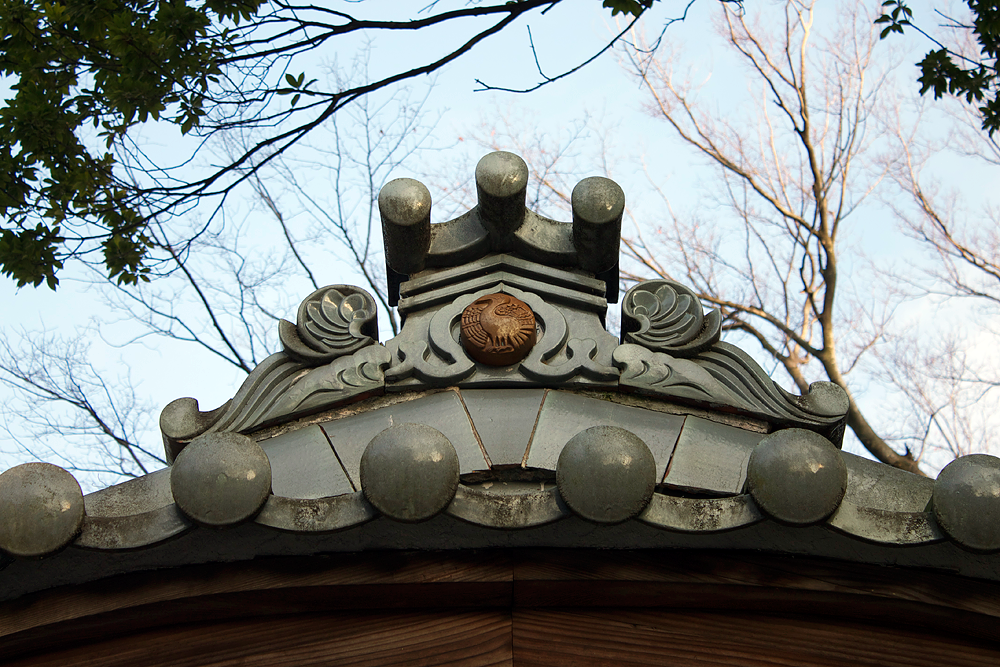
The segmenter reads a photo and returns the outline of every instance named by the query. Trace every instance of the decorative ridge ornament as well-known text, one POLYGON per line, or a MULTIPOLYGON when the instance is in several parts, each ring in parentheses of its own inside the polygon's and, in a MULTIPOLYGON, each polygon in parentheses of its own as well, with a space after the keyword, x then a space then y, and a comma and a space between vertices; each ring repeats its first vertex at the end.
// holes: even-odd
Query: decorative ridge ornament
POLYGON ((719 309, 712 309, 706 318, 699 298, 694 292, 685 286, 670 280, 653 280, 637 284, 627 292, 622 302, 622 324, 621 343, 637 343, 653 351, 665 352, 677 357, 689 357, 707 349, 720 340, 722 319, 719 309))
POLYGON ((737 347, 720 341, 722 317, 717 308, 705 315, 699 297, 690 288, 670 280, 662 279, 638 283, 629 290, 622 301, 622 324, 621 345, 613 352, 614 363, 621 370, 620 385, 641 393, 708 404, 716 408, 732 408, 783 426, 800 426, 814 430, 830 440, 837 447, 841 447, 849 404, 846 393, 837 385, 827 382, 813 383, 807 393, 797 397, 778 386, 750 356, 737 347))
POLYGON ((216 410, 201 412, 196 398, 180 398, 167 405, 160 414, 159 422, 168 462, 172 462, 189 441, 203 434, 222 432, 246 433, 270 424, 324 408, 335 403, 356 400, 381 392, 384 386, 384 370, 390 363, 389 351, 377 342, 377 309, 375 299, 364 289, 348 285, 330 285, 315 291, 300 303, 296 324, 280 319, 278 329, 284 351, 270 356, 255 367, 232 399, 216 410))
POLYGON ((803 396, 796 396, 784 390, 771 379, 750 356, 735 346, 721 341, 689 358, 683 358, 630 343, 620 345, 613 353, 614 364, 621 370, 619 385, 640 394, 668 398, 729 411, 735 410, 781 426, 795 426, 814 430, 841 447, 849 404, 846 392, 837 385, 829 382, 814 382, 803 396))
POLYGON ((612 354, 617 344, 616 338, 607 332, 597 314, 544 298, 544 285, 539 284, 524 290, 491 280, 489 286, 470 293, 466 291, 479 286, 478 280, 452 286, 451 299, 408 314, 401 333, 385 344, 392 356, 391 366, 385 371, 386 391, 412 391, 430 387, 465 386, 617 386, 619 372, 612 364, 612 354), (509 295, 524 303, 533 315, 537 325, 536 343, 526 347, 526 355, 519 361, 500 365, 476 364, 466 346, 461 332, 466 309, 481 299, 498 294, 509 295))
POLYGON ((426 269, 454 267, 478 260, 492 253, 512 253, 522 258, 548 266, 583 270, 605 282, 608 301, 614 304, 618 299, 618 265, 621 225, 625 204, 625 194, 618 184, 604 177, 586 177, 574 187, 571 197, 572 223, 560 222, 542 216, 525 208, 529 171, 523 160, 513 153, 498 151, 484 156, 477 165, 475 173, 478 206, 450 221, 430 224, 431 197, 426 187, 415 179, 403 178, 392 180, 382 188, 378 197, 389 283, 389 304, 397 305, 400 284, 426 269))
POLYGON ((300 303, 295 324, 280 320, 279 334, 284 350, 257 365, 229 403, 214 411, 201 412, 193 398, 175 400, 161 412, 161 432, 171 461, 191 439, 208 432, 250 433, 300 417, 381 394, 450 387, 472 388, 531 387, 598 389, 647 395, 718 412, 738 413, 777 427, 800 427, 819 432, 839 447, 844 429, 848 401, 843 389, 819 382, 801 397, 782 390, 747 353, 720 341, 722 316, 717 309, 706 313, 694 290, 666 278, 634 284, 622 301, 622 337, 609 333, 605 324, 608 302, 617 301, 619 236, 626 197, 618 185, 604 177, 582 179, 572 191, 572 222, 560 222, 540 216, 524 207, 529 170, 520 156, 496 151, 483 157, 476 166, 477 206, 451 221, 431 224, 431 194, 418 180, 398 178, 382 187, 378 200, 383 228, 391 304, 396 305, 403 329, 384 346, 377 343, 377 302, 365 289, 336 284, 316 290, 300 303))
POLYGON ((279 320, 279 336, 287 354, 305 363, 320 363, 332 361, 378 341, 376 301, 366 290, 348 285, 333 285, 318 289, 301 302, 297 315, 297 326, 285 320, 279 320))
MULTIPOLYGON (((968 625, 988 644, 1000 617, 1000 459, 982 454, 960 458, 945 468, 936 481, 839 450, 850 401, 841 386, 819 381, 792 394, 779 386, 750 354, 720 339, 724 316, 704 307, 693 289, 664 278, 637 284, 622 295, 622 337, 607 331, 608 292, 617 296, 617 224, 625 199, 607 179, 585 179, 573 192, 573 224, 548 220, 524 209, 525 167, 516 155, 491 154, 476 169, 481 206, 450 222, 430 225, 430 194, 415 180, 394 181, 378 198, 387 230, 386 262, 396 271, 400 331, 383 345, 377 342, 377 300, 360 288, 335 284, 312 292, 278 331, 284 349, 256 364, 228 403, 203 413, 194 398, 180 398, 162 409, 160 427, 170 467, 85 496, 70 472, 45 464, 25 464, 0 475, 0 602, 8 601, 0 642, 34 658, 39 628, 68 648, 80 629, 114 623, 123 632, 136 629, 127 609, 160 604, 165 585, 184 594, 180 608, 170 596, 160 616, 172 625, 176 610, 230 591, 239 597, 218 621, 246 621, 242 599, 267 604, 277 592, 311 589, 321 607, 289 608, 287 628, 309 621, 311 611, 364 611, 370 604, 337 598, 336 583, 402 592, 423 615, 427 600, 405 592, 434 578, 435 608, 460 610, 480 590, 499 591, 497 573, 525 564, 550 572, 534 590, 544 597, 551 590, 578 607, 577 572, 603 570, 592 589, 615 605, 626 569, 635 590, 648 582, 669 598, 680 582, 713 586, 742 613, 748 601, 773 611, 776 598, 795 607, 818 580, 848 582, 809 601, 822 617, 827 599, 855 626, 845 587, 883 607, 920 611, 915 620, 950 618, 959 633, 968 625), (783 599, 760 587, 777 567, 798 583, 783 599), (95 602, 78 598, 94 589, 115 589, 95 602), (715 558, 706 579, 705 552, 736 554, 715 558), (742 553, 761 552, 747 573, 742 553), (899 586, 882 585, 890 570, 899 586), (406 552, 431 554, 417 563, 406 552), (369 553, 389 552, 372 564, 369 553)), ((495 626, 487 623, 474 655, 493 659, 495 626)))
POLYGON ((478 362, 492 366, 507 366, 521 361, 530 351, 536 340, 536 325, 534 315, 529 306, 522 301, 508 294, 495 293, 481 297, 465 308, 461 320, 461 341, 467 353, 478 362))
POLYGON ((246 379, 234 398, 216 410, 201 412, 195 398, 179 398, 168 404, 161 412, 159 422, 168 462, 172 462, 189 441, 202 434, 220 432, 250 433, 260 428, 329 407, 381 394, 385 384, 384 371, 392 358, 384 346, 375 344, 321 365, 310 365, 297 361, 282 352, 272 355, 259 364, 246 379))

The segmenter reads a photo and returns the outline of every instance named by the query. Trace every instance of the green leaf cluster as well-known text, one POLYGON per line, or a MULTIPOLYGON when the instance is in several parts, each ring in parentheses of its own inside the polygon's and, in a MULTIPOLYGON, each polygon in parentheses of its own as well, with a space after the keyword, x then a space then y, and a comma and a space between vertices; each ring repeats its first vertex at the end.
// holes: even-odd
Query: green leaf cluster
POLYGON ((880 34, 880 39, 885 39, 889 34, 894 32, 902 34, 904 26, 912 25, 909 20, 912 15, 912 11, 904 4, 898 0, 886 0, 882 5, 883 13, 879 18, 874 21, 876 25, 885 25, 880 34))
MULTIPOLYGON (((1000 127, 1000 101, 997 94, 1000 87, 1000 74, 997 63, 1000 52, 1000 4, 994 0, 966 0, 973 17, 972 23, 966 26, 957 26, 970 30, 980 47, 979 58, 972 58, 943 47, 932 50, 917 64, 921 73, 918 79, 921 94, 932 93, 936 99, 948 94, 964 98, 967 103, 976 104, 982 118, 982 128, 992 136, 1000 127)), ((886 24, 881 33, 882 39, 892 32, 903 33, 903 27, 911 25, 912 12, 902 0, 887 0, 883 4, 883 15, 876 20, 876 24, 886 24)))
POLYGON ((620 13, 638 17, 642 12, 651 7, 655 0, 604 0, 602 7, 612 9, 612 17, 620 13))
POLYGON ((130 198, 115 175, 113 149, 136 124, 159 119, 178 125, 183 134, 197 128, 204 117, 209 86, 220 73, 219 60, 231 51, 229 32, 219 26, 221 21, 239 22, 253 16, 264 0, 210 0, 196 4, 181 0, 0 0, 0 73, 14 80, 11 97, 0 110, 0 215, 4 216, 0 239, 0 271, 21 285, 58 284, 56 274, 72 250, 66 242, 99 241, 108 275, 127 285, 147 278, 143 262, 150 244, 140 202, 130 198), (82 141, 88 131, 103 138, 103 149, 96 150, 82 141))
POLYGON ((277 93, 281 95, 293 94, 290 104, 293 108, 300 99, 302 91, 308 90, 310 86, 316 83, 318 79, 312 79, 305 83, 305 74, 301 73, 296 77, 287 72, 284 79, 290 88, 284 89, 278 89, 277 93))
MULTIPOLYGON (((525 13, 550 9, 553 0, 519 0, 494 4, 452 0, 462 7, 415 19, 361 19, 323 4, 300 4, 261 0, 0 0, 0 72, 12 89, 0 110, 0 272, 20 285, 58 285, 57 273, 73 259, 101 267, 122 285, 148 280, 161 248, 154 241, 151 223, 211 198, 225 199, 248 176, 297 142, 345 106, 369 93, 442 68, 525 13), (418 66, 403 62, 400 72, 343 89, 324 89, 291 69, 294 58, 319 48, 336 48, 344 35, 401 34, 460 22, 476 16, 493 16, 495 24, 462 36, 448 55, 418 66), (197 133, 199 141, 169 166, 163 166, 133 141, 137 124, 172 124, 182 135, 197 133), (244 138, 261 129, 261 139, 231 160, 188 166, 211 149, 208 139, 236 131, 244 138)), ((639 15, 656 0, 607 0, 613 14, 639 15)))

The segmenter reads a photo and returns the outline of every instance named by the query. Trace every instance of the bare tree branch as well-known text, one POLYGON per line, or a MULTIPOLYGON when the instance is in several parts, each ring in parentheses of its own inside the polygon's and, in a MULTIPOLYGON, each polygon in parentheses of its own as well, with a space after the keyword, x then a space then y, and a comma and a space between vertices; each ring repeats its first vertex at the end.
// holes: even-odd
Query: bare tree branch
POLYGON ((674 72, 673 55, 661 52, 656 58, 645 58, 641 38, 627 56, 626 65, 648 92, 650 113, 666 122, 682 142, 705 158, 720 171, 723 186, 717 200, 729 213, 734 234, 722 240, 696 220, 686 221, 673 216, 657 230, 658 243, 651 246, 641 237, 626 240, 626 252, 638 265, 631 277, 670 276, 691 284, 705 301, 720 308, 727 331, 740 332, 758 343, 802 392, 817 375, 843 386, 851 399, 847 422, 862 444, 881 461, 919 473, 913 452, 898 453, 871 427, 854 397, 846 375, 875 344, 877 332, 866 332, 844 317, 845 296, 841 289, 839 232, 852 213, 881 184, 886 170, 854 169, 855 161, 871 161, 881 134, 871 119, 876 110, 875 95, 886 83, 873 54, 877 38, 858 5, 843 8, 838 33, 824 25, 824 37, 813 31, 818 17, 810 0, 788 0, 784 5, 784 24, 770 28, 729 7, 722 7, 719 34, 747 72, 752 96, 758 101, 757 116, 731 120, 707 110, 698 100, 696 88, 674 72), (852 362, 844 366, 837 351, 853 340, 852 362))
POLYGON ((69 469, 84 472, 110 473, 117 476, 135 477, 167 464, 162 455, 141 445, 138 438, 152 417, 152 407, 141 400, 125 375, 112 382, 88 360, 89 332, 83 332, 70 340, 42 332, 16 331, 8 331, 0 340, 0 382, 14 390, 16 401, 1 408, 6 430, 31 455, 37 458, 57 458, 69 469), (11 340, 19 340, 16 347, 11 340))

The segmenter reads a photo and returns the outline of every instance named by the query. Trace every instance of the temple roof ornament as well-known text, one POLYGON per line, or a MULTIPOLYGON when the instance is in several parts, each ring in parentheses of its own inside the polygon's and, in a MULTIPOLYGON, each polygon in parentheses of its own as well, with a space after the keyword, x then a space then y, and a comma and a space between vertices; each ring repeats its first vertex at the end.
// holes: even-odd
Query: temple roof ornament
POLYGON ((603 325, 609 301, 618 301, 617 259, 625 193, 613 181, 597 177, 584 179, 573 189, 573 222, 561 222, 542 217, 524 208, 528 169, 514 154, 496 152, 483 157, 476 170, 479 205, 456 219, 432 225, 430 192, 413 178, 388 182, 379 195, 388 273, 393 277, 391 298, 403 321, 402 332, 383 346, 377 343, 375 300, 361 288, 338 284, 318 290, 302 302, 295 325, 283 320, 278 327, 284 349, 254 370, 229 405, 203 413, 192 398, 179 399, 163 410, 160 423, 170 458, 198 434, 220 432, 250 433, 287 420, 387 392, 407 392, 446 387, 546 387, 607 389, 681 401, 742 414, 775 424, 813 429, 840 446, 847 408, 847 395, 831 383, 817 383, 804 397, 790 395, 773 382, 750 356, 720 340, 721 316, 716 309, 705 314, 696 293, 669 279, 637 283, 627 292, 621 307, 622 334, 619 341, 603 325), (515 314, 505 320, 498 307, 515 314))
POLYGON ((572 222, 550 220, 524 208, 528 168, 518 156, 500 151, 483 157, 476 170, 478 206, 453 220, 432 224, 430 192, 413 178, 392 180, 379 195, 391 299, 404 323, 397 337, 378 342, 376 300, 361 288, 342 284, 325 287, 304 298, 294 321, 279 322, 282 349, 259 364, 228 403, 204 413, 195 398, 180 398, 163 409, 160 424, 170 468, 82 497, 70 474, 46 463, 22 465, 0 475, 0 517, 0 546, 9 565, 0 575, 0 599, 58 583, 106 577, 112 554, 114 572, 279 554, 306 554, 374 548, 464 548, 524 546, 643 548, 686 547, 763 549, 865 562, 943 568, 1000 581, 1000 494, 1000 463, 991 456, 963 457, 947 467, 936 482, 840 451, 848 407, 847 394, 835 384, 818 382, 800 397, 774 383, 749 354, 721 339, 722 317, 716 309, 706 312, 692 289, 665 278, 631 285, 621 302, 621 337, 610 334, 605 325, 608 304, 618 302, 618 252, 625 193, 608 178, 587 178, 572 191, 572 222))
POLYGON ((462 314, 460 339, 465 350, 475 361, 491 366, 510 366, 521 361, 531 350, 537 339, 535 315, 527 304, 509 295, 497 293, 484 296, 466 307, 462 314))

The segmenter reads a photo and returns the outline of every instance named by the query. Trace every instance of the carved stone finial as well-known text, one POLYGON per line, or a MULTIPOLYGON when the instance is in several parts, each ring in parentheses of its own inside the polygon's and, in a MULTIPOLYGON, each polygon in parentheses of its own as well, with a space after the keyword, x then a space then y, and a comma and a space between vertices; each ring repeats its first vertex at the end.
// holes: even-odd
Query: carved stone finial
POLYGON ((386 256, 389 305, 398 305, 400 285, 426 270, 456 268, 497 253, 509 254, 547 267, 586 271, 605 285, 605 297, 608 303, 618 303, 620 231, 625 199, 624 191, 611 180, 601 177, 584 178, 574 189, 572 196, 573 219, 571 223, 548 218, 526 208, 526 196, 530 174, 528 166, 521 157, 507 151, 496 151, 483 156, 476 166, 475 177, 478 202, 476 207, 450 220, 430 224, 431 197, 426 188, 418 181, 407 178, 392 180, 378 194, 386 256))
POLYGON ((294 358, 307 363, 324 363, 352 353, 377 341, 377 308, 374 298, 363 289, 348 285, 333 285, 319 289, 306 298, 299 306, 296 326, 282 319, 279 323, 279 335, 286 353, 294 358))
POLYGON ((573 241, 578 257, 579 265, 584 270, 599 273, 614 267, 618 261, 620 234, 626 196, 620 186, 612 180, 601 177, 590 177, 582 180, 574 187, 571 197, 573 217, 573 241))
POLYGON ((670 280, 654 280, 637 284, 628 291, 622 303, 622 343, 636 343, 653 351, 667 353, 677 357, 690 357, 708 348, 720 339, 722 318, 718 310, 713 310, 705 317, 700 301, 695 293, 685 286, 670 280))
POLYGON ((461 321, 461 338, 463 346, 470 357, 481 363, 492 366, 507 366, 521 361, 529 352, 536 342, 536 326, 534 314, 529 306, 518 299, 506 294, 497 293, 481 297, 464 309, 461 321))
POLYGON ((393 270, 402 274, 410 274, 422 270, 431 243, 430 222, 431 196, 426 187, 419 181, 407 178, 400 178, 389 182, 381 190, 378 197, 378 202, 382 225, 387 264, 393 270))
POLYGON ((494 250, 505 251, 512 247, 512 236, 524 222, 526 194, 529 173, 526 163, 518 156, 510 152, 497 151, 484 156, 477 165, 475 174, 480 218, 490 234, 491 244, 494 250))

